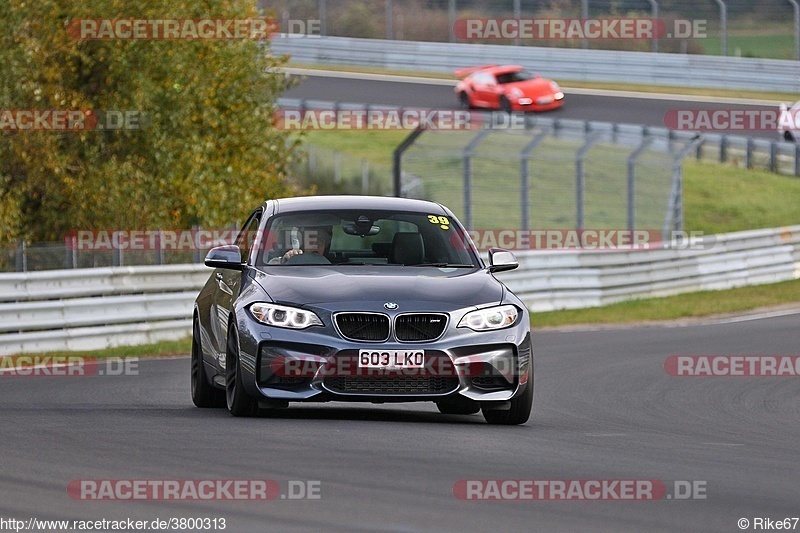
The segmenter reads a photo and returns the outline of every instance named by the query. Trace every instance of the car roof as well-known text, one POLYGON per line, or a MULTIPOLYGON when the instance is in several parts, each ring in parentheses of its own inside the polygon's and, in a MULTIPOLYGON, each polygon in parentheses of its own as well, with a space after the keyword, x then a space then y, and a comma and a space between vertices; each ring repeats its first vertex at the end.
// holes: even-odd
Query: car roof
POLYGON ((503 66, 494 66, 485 68, 478 71, 475 73, 482 72, 480 73, 486 72, 497 75, 498 74, 503 74, 512 72, 516 72, 520 71, 525 70, 523 66, 517 65, 505 65, 503 66))
POLYGON ((438 203, 422 200, 395 197, 348 195, 328 195, 324 196, 310 196, 275 199, 275 214, 290 212, 328 210, 369 209, 420 212, 445 214, 444 208, 438 203))

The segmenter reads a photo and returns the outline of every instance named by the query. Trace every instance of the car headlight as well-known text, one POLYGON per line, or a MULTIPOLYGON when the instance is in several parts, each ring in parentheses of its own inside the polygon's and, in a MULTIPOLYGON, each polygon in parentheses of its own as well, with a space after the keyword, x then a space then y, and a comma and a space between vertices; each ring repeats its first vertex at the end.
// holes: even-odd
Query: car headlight
POLYGON ((323 324, 317 315, 313 312, 296 308, 266 303, 254 303, 249 308, 252 315, 260 322, 264 324, 276 327, 296 329, 303 329, 313 326, 322 326, 323 324))
POLYGON ((459 323, 459 327, 467 327, 475 331, 486 331, 500 329, 512 326, 516 322, 519 312, 515 306, 511 305, 506 305, 473 311, 466 314, 459 323))

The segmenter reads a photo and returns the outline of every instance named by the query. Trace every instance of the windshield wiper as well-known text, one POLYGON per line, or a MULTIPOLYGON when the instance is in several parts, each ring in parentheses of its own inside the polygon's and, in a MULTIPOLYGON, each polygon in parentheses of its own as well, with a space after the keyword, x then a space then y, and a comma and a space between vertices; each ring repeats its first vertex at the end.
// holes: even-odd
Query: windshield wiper
POLYGON ((424 267, 447 268, 479 268, 475 265, 469 264, 447 263, 442 262, 440 263, 423 263, 411 265, 406 265, 404 266, 419 267, 424 267))

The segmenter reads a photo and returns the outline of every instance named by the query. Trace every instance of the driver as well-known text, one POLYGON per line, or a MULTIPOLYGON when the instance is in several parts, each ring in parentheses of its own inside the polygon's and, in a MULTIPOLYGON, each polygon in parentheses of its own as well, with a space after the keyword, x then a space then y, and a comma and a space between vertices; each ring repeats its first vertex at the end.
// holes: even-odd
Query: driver
POLYGON ((288 250, 283 256, 274 258, 268 262, 270 265, 279 264, 285 264, 291 257, 301 254, 317 254, 325 257, 329 252, 331 243, 333 230, 332 226, 306 226, 302 232, 302 238, 303 244, 302 248, 288 250))

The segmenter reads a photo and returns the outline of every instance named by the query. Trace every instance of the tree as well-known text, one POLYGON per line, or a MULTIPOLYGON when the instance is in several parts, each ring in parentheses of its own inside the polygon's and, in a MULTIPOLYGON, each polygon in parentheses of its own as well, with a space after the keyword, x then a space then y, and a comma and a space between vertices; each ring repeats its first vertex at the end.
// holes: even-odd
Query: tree
POLYGON ((288 80, 278 69, 286 59, 270 55, 268 43, 249 40, 82 40, 68 34, 68 25, 82 19, 244 19, 258 17, 255 0, 153 0, 134 2, 115 0, 1 0, 0 13, 0 110, 91 110, 141 113, 144 118, 140 130, 70 131, 0 131, 0 247, 16 239, 57 240, 70 230, 115 228, 138 229, 187 228, 196 223, 209 227, 225 227, 265 199, 298 192, 285 175, 296 148, 287 133, 274 128, 275 97, 288 88, 288 80))

